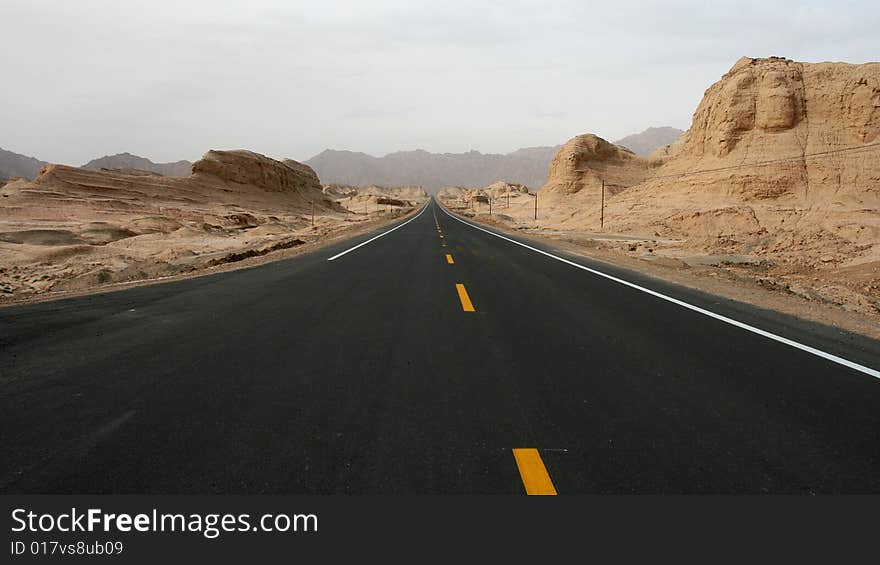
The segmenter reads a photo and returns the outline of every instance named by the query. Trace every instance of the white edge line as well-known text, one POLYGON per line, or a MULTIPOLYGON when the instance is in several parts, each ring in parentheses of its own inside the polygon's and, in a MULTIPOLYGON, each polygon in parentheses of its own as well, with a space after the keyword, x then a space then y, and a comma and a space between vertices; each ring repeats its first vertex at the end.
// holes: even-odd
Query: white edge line
POLYGON ((370 239, 350 248, 327 259, 328 261, 332 261, 347 254, 359 248, 404 226, 416 219, 427 209, 432 200, 430 197, 429 199, 417 215, 387 231, 377 235, 370 239))
POLYGON ((471 227, 577 268, 645 293, 731 325, 811 354, 876 378, 880 379, 880 371, 868 367, 761 329, 688 303, 658 292, 563 258, 483 228, 461 219, 449 212, 441 205, 441 210, 453 219, 471 227))

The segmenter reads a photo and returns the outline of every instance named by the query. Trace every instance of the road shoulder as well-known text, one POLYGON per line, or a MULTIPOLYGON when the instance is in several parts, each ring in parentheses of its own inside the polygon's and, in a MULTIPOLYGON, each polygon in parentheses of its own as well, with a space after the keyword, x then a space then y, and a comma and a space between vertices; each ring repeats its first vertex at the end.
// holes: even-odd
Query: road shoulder
POLYGON ((880 324, 871 317, 835 306, 807 300, 797 295, 780 290, 761 287, 748 280, 743 280, 724 270, 711 267, 690 267, 659 257, 650 261, 626 256, 609 249, 604 249, 588 240, 578 240, 556 236, 538 234, 512 228, 502 222, 494 221, 484 215, 471 216, 444 205, 438 200, 439 205, 462 218, 523 241, 555 249, 560 252, 582 257, 614 267, 626 269, 665 282, 675 284, 715 296, 802 319, 819 323, 880 341, 880 324))
POLYGON ((255 267, 319 251, 325 248, 381 229, 399 222, 407 220, 422 210, 421 205, 400 215, 388 216, 351 224, 341 223, 328 232, 294 247, 283 248, 194 271, 167 276, 106 284, 86 289, 71 291, 53 291, 42 293, 7 297, 0 301, 0 309, 5 307, 46 302, 71 298, 119 291, 142 286, 160 284, 255 267))

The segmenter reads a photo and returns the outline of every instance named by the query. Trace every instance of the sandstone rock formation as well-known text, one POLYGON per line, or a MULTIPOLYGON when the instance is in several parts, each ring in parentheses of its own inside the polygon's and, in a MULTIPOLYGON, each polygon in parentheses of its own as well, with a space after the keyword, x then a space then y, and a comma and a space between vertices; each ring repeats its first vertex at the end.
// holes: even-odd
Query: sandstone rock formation
POLYGON ((427 193, 421 186, 411 187, 399 187, 371 186, 361 187, 331 184, 324 187, 323 192, 336 200, 336 202, 352 212, 364 214, 377 211, 382 206, 391 206, 399 208, 415 207, 425 202, 429 198, 427 193))
POLYGON ((500 181, 482 188, 447 187, 438 192, 437 198, 445 204, 454 208, 462 208, 471 209, 480 213, 487 213, 491 210, 493 215, 497 220, 498 214, 511 208, 521 208, 526 204, 534 203, 534 194, 524 185, 500 181))
POLYGON ((0 189, 0 298, 59 290, 78 290, 106 283, 120 282, 185 273, 286 248, 358 220, 330 197, 324 195, 316 175, 308 167, 292 161, 282 162, 248 151, 210 151, 193 166, 193 174, 185 178, 169 177, 147 172, 95 171, 61 165, 47 164, 34 181, 16 180, 0 189))
POLYGON ((508 194, 512 195, 517 194, 528 194, 529 190, 528 187, 522 184, 511 183, 503 181, 498 181, 483 188, 482 190, 490 197, 494 199, 502 198, 506 198, 508 194))
MULTIPOLYGON (((626 190, 611 190, 604 211, 604 232, 649 241, 653 255, 666 253, 677 259, 717 257, 726 264, 743 264, 742 275, 778 280, 778 288, 798 288, 797 293, 869 313, 880 314, 880 64, 802 63, 776 57, 759 59, 741 58, 720 80, 708 88, 694 115, 691 127, 680 139, 643 160, 593 136, 580 136, 568 142, 553 160, 546 187, 541 190, 542 206, 538 224, 558 231, 599 231, 601 207, 583 196, 598 193, 596 187, 601 177, 626 190)), ((530 223, 532 211, 524 206, 509 213, 530 223)))
POLYGON ((211 150, 199 161, 193 164, 192 171, 195 178, 213 177, 228 184, 249 185, 275 192, 291 192, 314 195, 321 193, 322 187, 316 173, 309 167, 291 160, 280 162, 262 155, 245 150, 229 151, 219 151, 211 150))
POLYGON ((302 175, 305 183, 306 182, 315 187, 321 187, 321 182, 316 172, 308 165, 291 159, 283 159, 282 163, 302 175))
POLYGON ((667 162, 658 177, 707 171, 687 178, 686 185, 714 185, 714 192, 724 191, 736 200, 759 200, 787 198, 804 206, 824 206, 839 198, 861 200, 877 181, 877 155, 858 148, 880 142, 880 63, 853 65, 841 63, 801 63, 774 57, 766 59, 741 58, 719 82, 709 88, 695 113, 692 126, 683 139, 680 151, 667 162))
POLYGON ((598 198, 604 180, 607 193, 613 194, 644 181, 651 173, 651 166, 649 162, 638 157, 629 150, 613 144, 593 134, 584 134, 569 140, 556 154, 551 163, 545 185, 541 188, 541 194, 569 197, 575 195, 588 198, 598 198))
MULTIPOLYGON (((880 194, 880 63, 854 65, 839 63, 807 64, 774 57, 766 59, 741 58, 723 78, 709 88, 694 115, 692 127, 653 178, 625 198, 656 204, 652 216, 675 210, 728 210, 728 214, 755 216, 754 229, 811 231, 821 229, 832 234, 855 222, 863 227, 855 230, 862 233, 874 222, 880 194), (838 216, 837 226, 824 225, 830 215, 838 216), (783 216, 788 218, 788 226, 782 226, 783 216)), ((866 244, 862 234, 856 240, 866 244)))

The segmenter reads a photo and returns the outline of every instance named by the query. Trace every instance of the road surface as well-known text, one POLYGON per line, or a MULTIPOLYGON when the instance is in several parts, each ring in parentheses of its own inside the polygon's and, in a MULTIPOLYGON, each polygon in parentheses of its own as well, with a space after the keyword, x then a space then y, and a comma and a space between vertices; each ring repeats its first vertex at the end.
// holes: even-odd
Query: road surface
POLYGON ((455 218, 431 201, 420 214, 394 226, 305 255, 248 269, 117 292, 0 309, 0 492, 5 493, 673 493, 880 493, 880 345, 876 341, 693 291, 532 243, 526 247, 455 218))

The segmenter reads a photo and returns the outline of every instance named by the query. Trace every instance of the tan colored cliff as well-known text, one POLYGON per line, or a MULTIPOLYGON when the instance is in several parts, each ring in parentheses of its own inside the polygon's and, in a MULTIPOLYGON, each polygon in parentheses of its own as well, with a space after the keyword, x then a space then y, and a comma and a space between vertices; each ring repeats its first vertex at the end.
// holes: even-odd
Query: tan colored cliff
POLYGON ((649 176, 652 168, 649 161, 640 158, 628 149, 615 145, 593 134, 584 134, 569 140, 553 157, 546 182, 541 191, 542 196, 560 196, 567 197, 576 195, 580 198, 599 199, 603 179, 608 193, 614 194, 643 181, 649 176))
POLYGON ((593 136, 580 136, 568 142, 553 160, 546 187, 539 192, 538 221, 533 220, 532 203, 525 201, 505 212, 523 226, 555 233, 608 234, 600 245, 619 248, 630 254, 666 255, 693 265, 715 264, 769 286, 873 315, 880 315, 880 63, 802 63, 776 57, 758 59, 742 58, 708 90, 694 113, 691 127, 680 139, 639 161, 593 136), (614 179, 624 189, 608 191, 602 225, 597 185, 601 178, 614 179))

